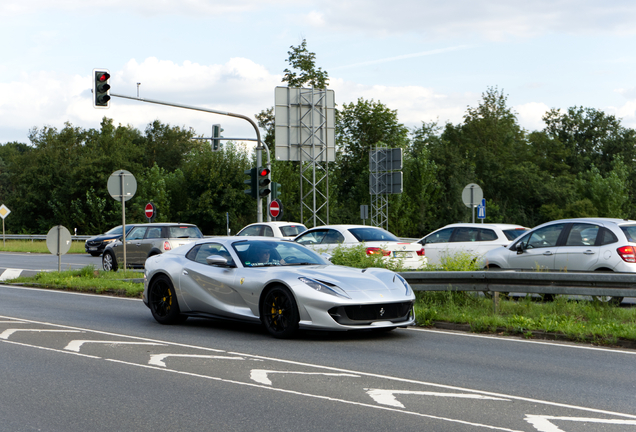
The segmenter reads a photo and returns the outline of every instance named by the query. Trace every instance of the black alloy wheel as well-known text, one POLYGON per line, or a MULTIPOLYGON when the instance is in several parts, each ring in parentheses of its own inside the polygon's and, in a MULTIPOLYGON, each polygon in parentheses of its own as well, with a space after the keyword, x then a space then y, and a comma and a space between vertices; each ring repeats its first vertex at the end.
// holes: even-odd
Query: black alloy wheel
POLYGON ((165 275, 160 275, 155 278, 151 282, 148 290, 149 304, 152 314, 156 321, 162 324, 177 324, 186 320, 187 316, 181 315, 174 287, 169 277, 165 275))
POLYGON ((273 337, 283 339, 290 338, 298 331, 299 323, 299 314, 295 299, 292 294, 286 287, 280 286, 276 286, 266 293, 261 305, 261 320, 267 330, 273 337))

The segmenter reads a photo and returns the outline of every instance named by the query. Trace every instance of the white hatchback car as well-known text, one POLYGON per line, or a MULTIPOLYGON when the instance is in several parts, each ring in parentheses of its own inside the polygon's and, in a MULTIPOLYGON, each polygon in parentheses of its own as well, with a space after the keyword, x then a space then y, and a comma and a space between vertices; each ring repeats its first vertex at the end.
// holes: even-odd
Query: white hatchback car
POLYGON ((418 243, 411 243, 402 241, 391 233, 381 228, 362 225, 327 225, 308 229, 293 240, 317 252, 330 254, 337 246, 352 247, 364 243, 367 250, 367 254, 382 253, 385 260, 400 259, 403 266, 410 269, 417 269, 426 265, 427 261, 422 248, 418 243))
POLYGON ((539 269, 565 271, 591 271, 636 272, 636 221, 632 220, 604 218, 573 218, 553 221, 537 226, 509 246, 491 250, 484 256, 484 266, 488 268, 523 269, 539 269))
POLYGON ((448 225, 433 232, 418 241, 423 247, 429 264, 440 265, 443 256, 450 256, 461 252, 480 257, 490 250, 509 244, 522 234, 526 233, 530 229, 521 225, 492 223, 488 224, 457 223, 448 225))
POLYGON ((264 222, 251 224, 245 227, 236 234, 238 236, 256 236, 275 237, 292 239, 301 233, 307 230, 306 226, 304 224, 293 222, 285 222, 275 221, 273 222, 264 222))

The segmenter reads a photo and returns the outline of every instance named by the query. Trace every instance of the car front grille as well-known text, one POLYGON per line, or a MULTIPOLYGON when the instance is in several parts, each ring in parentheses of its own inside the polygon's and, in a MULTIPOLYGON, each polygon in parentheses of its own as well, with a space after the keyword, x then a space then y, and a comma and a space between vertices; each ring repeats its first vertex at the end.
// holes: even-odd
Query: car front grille
POLYGON ((408 302, 392 303, 365 305, 341 306, 335 307, 329 310, 329 313, 336 322, 345 325, 367 325, 375 321, 385 321, 398 322, 407 320, 411 312, 413 306, 413 302, 409 301, 408 302))
POLYGON ((100 246, 102 243, 102 241, 88 241, 86 242, 87 246, 91 247, 100 246))

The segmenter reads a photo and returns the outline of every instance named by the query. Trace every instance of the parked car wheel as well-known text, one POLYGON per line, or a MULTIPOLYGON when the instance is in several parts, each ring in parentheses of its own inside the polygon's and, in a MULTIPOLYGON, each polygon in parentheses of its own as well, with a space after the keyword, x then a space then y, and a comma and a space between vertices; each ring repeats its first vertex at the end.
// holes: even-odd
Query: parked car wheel
POLYGON ((283 339, 292 337, 298 331, 299 317, 299 312, 294 297, 288 289, 282 286, 277 286, 267 292, 261 305, 261 319, 266 329, 274 337, 283 339))
POLYGON ((168 325, 181 323, 187 319, 187 316, 182 315, 179 308, 175 290, 170 278, 164 275, 159 275, 151 282, 148 293, 149 297, 149 305, 153 316, 157 322, 168 325))
POLYGON ((106 271, 116 271, 118 270, 118 266, 117 262, 113 253, 109 251, 105 251, 102 258, 102 262, 103 270, 106 271))

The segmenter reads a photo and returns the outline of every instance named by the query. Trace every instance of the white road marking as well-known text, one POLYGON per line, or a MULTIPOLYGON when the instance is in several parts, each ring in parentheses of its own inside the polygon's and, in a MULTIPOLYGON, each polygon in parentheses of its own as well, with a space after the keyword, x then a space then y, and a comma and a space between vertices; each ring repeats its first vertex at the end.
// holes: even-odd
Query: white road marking
POLYGON ((0 281, 2 281, 12 279, 19 277, 22 272, 22 269, 6 269, 0 276, 0 281))
POLYGON ((500 341, 543 345, 560 347, 561 348, 568 348, 615 353, 627 354, 632 355, 636 355, 636 350, 632 351, 628 351, 619 349, 614 349, 598 347, 594 346, 578 345, 566 342, 560 343, 549 342, 537 340, 528 340, 519 338, 496 336, 483 335, 477 334, 456 332, 452 331, 435 330, 422 328, 414 328, 410 327, 406 330, 421 332, 436 333, 447 335, 451 335, 463 337, 477 338, 490 339, 500 341))
MULTIPOLYGON (((136 340, 156 342, 158 345, 173 346, 196 349, 204 351, 219 352, 238 356, 245 357, 249 360, 266 361, 271 361, 279 363, 299 365, 299 366, 359 375, 390 380, 391 381, 400 382, 473 393, 506 398, 550 406, 596 413, 606 415, 610 415, 622 417, 636 419, 636 415, 591 408, 536 399, 496 393, 455 386, 446 385, 379 374, 375 374, 349 370, 314 364, 299 362, 288 360, 235 352, 187 344, 178 343, 169 341, 161 341, 133 336, 57 324, 5 316, 0 316, 0 319, 16 319, 33 324, 46 325, 54 327, 84 331, 84 332, 124 338, 136 340)), ((156 368, 153 366, 145 366, 151 368, 156 368)), ((21 344, 25 346, 31 345, 21 344)))
MULTIPOLYGON (((618 425, 627 425, 636 426, 636 420, 601 419, 594 418, 565 417, 533 415, 527 414, 525 420, 529 423, 534 426, 537 431, 542 432, 565 432, 550 421, 567 421, 618 425)), ((636 428, 630 428, 630 430, 636 430, 636 428)))
POLYGON ((223 378, 170 369, 138 364, 114 359, 104 359, 107 361, 138 367, 157 370, 171 373, 232 384, 268 390, 283 393, 336 402, 363 407, 399 413, 448 422, 461 424, 488 429, 509 432, 526 432, 518 430, 455 419, 442 417, 410 411, 401 410, 389 407, 374 405, 326 396, 300 392, 298 391, 283 389, 246 382, 237 381, 223 378))
POLYGON ((214 356, 216 355, 204 355, 182 354, 156 354, 152 355, 148 363, 148 364, 157 366, 166 367, 166 364, 162 361, 168 357, 194 358, 216 359, 231 360, 246 360, 242 357, 214 356))
POLYGON ((374 389, 364 389, 377 403, 400 408, 405 408, 403 404, 397 400, 395 396, 396 394, 403 395, 415 395, 441 397, 457 398, 472 399, 489 400, 506 401, 510 402, 512 400, 486 396, 476 394, 448 393, 438 392, 418 391, 396 390, 374 389))
POLYGON ((62 330, 40 329, 7 329, 0 334, 0 339, 7 339, 13 334, 17 332, 47 332, 68 333, 82 333, 78 330, 62 330))
POLYGON ((164 346, 166 345, 158 343, 150 342, 129 342, 115 341, 93 340, 73 340, 63 349, 71 351, 79 352, 83 344, 92 343, 108 345, 147 345, 164 346))
POLYGON ((311 375, 336 376, 342 376, 359 378, 361 376, 358 375, 342 373, 320 373, 310 372, 288 371, 265 370, 261 369, 252 369, 250 375, 250 377, 252 380, 265 385, 272 385, 272 381, 268 378, 268 374, 278 373, 279 374, 288 374, 311 375))

